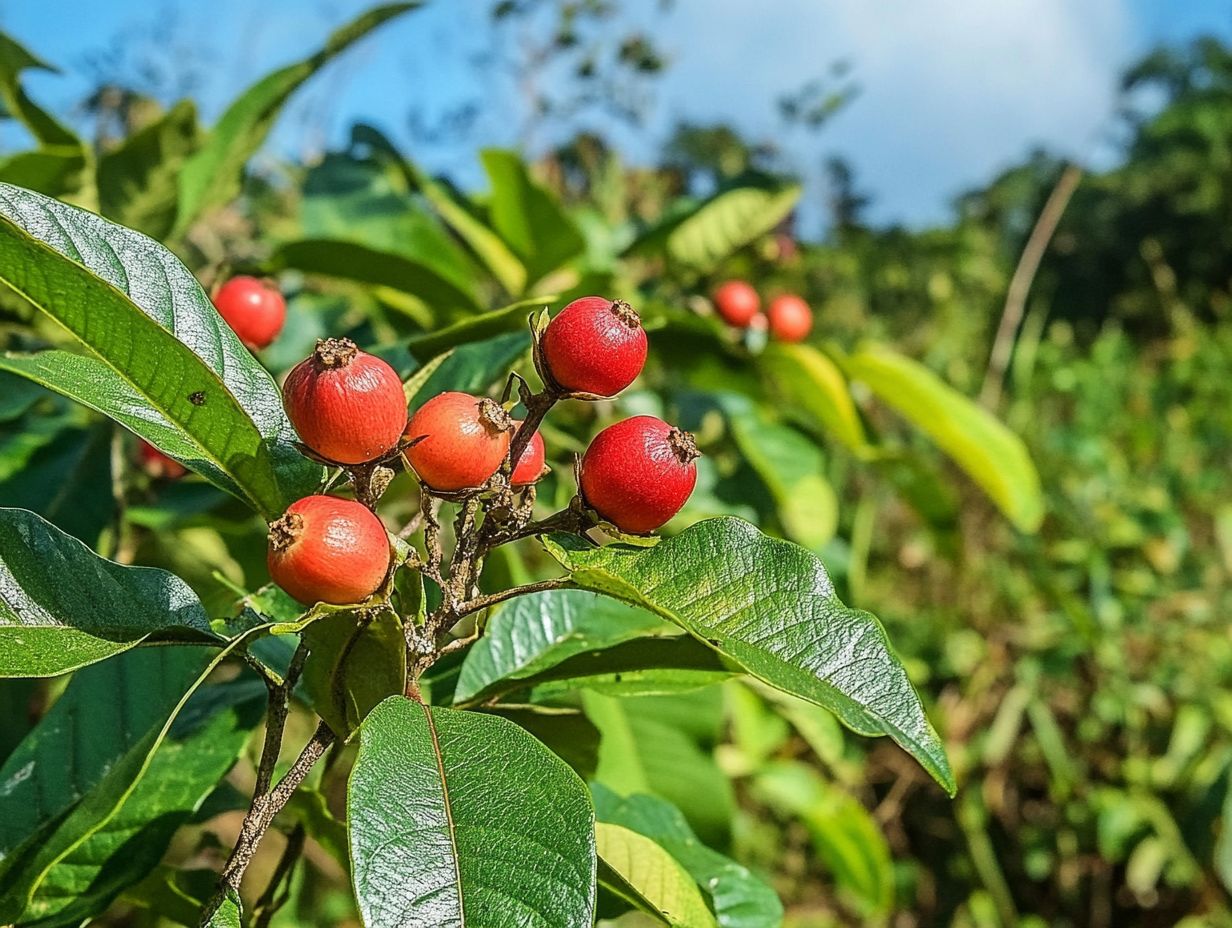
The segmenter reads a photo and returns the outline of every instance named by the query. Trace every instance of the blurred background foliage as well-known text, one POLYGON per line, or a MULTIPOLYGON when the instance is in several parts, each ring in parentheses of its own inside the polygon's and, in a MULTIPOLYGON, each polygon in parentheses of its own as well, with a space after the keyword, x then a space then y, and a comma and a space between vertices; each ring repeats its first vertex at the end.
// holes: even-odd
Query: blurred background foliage
MULTIPOLYGON (((659 363, 622 408, 668 412, 696 430, 708 453, 699 491, 679 524, 721 512, 742 515, 821 552, 847 602, 878 613, 925 696, 961 783, 952 802, 894 745, 851 737, 826 712, 732 680, 683 694, 587 698, 587 716, 602 734, 596 777, 619 791, 651 792, 677 804, 699 835, 768 877, 784 899, 787 926, 1232 926, 1232 638, 1232 111, 1232 48, 1208 39, 1151 53, 1124 75, 1125 107, 1119 165, 1081 174, 1031 283, 1004 372, 989 363, 1016 267, 1044 206, 1071 165, 1042 150, 956 201, 950 221, 923 230, 869 224, 856 166, 831 158, 827 231, 817 240, 797 235, 798 189, 772 145, 722 124, 681 124, 652 163, 626 164, 603 133, 582 132, 528 160, 509 150, 478 151, 488 186, 464 190, 426 173, 373 126, 355 124, 348 144, 307 160, 264 157, 237 199, 215 197, 204 221, 183 225, 176 216, 204 136, 192 102, 164 105, 140 82, 101 81, 77 115, 86 143, 26 97, 20 75, 40 63, 11 40, 0 45, 4 111, 29 129, 34 144, 0 159, 0 179, 66 198, 167 241, 209 285, 237 271, 277 275, 290 300, 289 326, 261 360, 283 373, 323 334, 349 334, 409 372, 454 344, 450 374, 488 388, 487 372, 526 357, 525 310, 484 315, 516 300, 604 292, 632 299, 647 318, 659 363), (730 277, 806 296, 817 318, 808 353, 741 343, 715 322, 705 296, 730 277), (973 405, 914 416, 900 404, 912 388, 947 404, 978 395, 1025 443, 1043 488, 1039 513, 1027 476, 979 482, 980 469, 1012 466, 973 405), (900 381, 876 376, 909 357, 941 377, 933 386, 912 366, 900 381), (974 421, 966 451, 935 432, 974 421)), ((145 481, 126 513, 128 533, 118 538, 108 481, 125 458, 109 427, 67 402, 7 375, 0 388, 0 504, 27 506, 101 550, 179 571, 216 610, 264 581, 261 531, 232 501, 202 483, 145 481)), ((528 100, 524 139, 551 137, 582 110, 636 123, 642 93, 670 63, 645 34, 594 35, 608 4, 501 2, 491 5, 491 29, 522 29, 516 64, 528 100)), ((342 863, 317 845, 284 925, 349 923, 342 863)), ((857 83, 841 63, 814 84, 783 93, 784 123, 821 135, 831 114, 860 103, 857 83)), ((575 409, 546 432, 558 476, 542 492, 549 502, 569 498, 569 457, 611 408, 575 409)), ((8 681, 0 689, 0 757, 41 713, 58 686, 8 681)), ((55 336, 6 298, 0 310, 0 339, 9 350, 38 347, 55 336)), ((236 825, 232 811, 171 854, 208 861, 236 825)), ((533 555, 495 564, 496 582, 540 569, 533 555)), ((113 923, 150 921, 133 894, 113 923)))

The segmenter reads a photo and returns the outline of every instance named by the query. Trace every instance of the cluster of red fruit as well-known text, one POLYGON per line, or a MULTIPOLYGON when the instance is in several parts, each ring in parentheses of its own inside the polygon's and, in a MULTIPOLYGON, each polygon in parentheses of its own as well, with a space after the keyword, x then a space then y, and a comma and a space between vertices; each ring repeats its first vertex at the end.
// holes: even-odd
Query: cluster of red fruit
MULTIPOLYGON (((545 445, 537 430, 527 437, 505 407, 493 399, 450 391, 431 398, 409 417, 402 383, 391 366, 345 339, 326 339, 287 376, 283 389, 285 409, 304 446, 321 460, 353 471, 405 461, 429 494, 453 501, 529 488, 545 474, 545 445)), ((385 528, 369 504, 320 494, 300 499, 271 525, 268 564, 273 579, 297 600, 343 604, 362 601, 381 587, 390 569, 391 553, 385 528)), ((695 486, 697 449, 690 435, 652 416, 637 416, 609 426, 596 436, 577 465, 581 504, 624 533, 645 533, 659 528, 681 509, 695 486)), ((647 338, 636 313, 626 303, 589 296, 572 302, 547 325, 535 349, 548 405, 560 399, 612 398, 641 373, 647 354, 647 338)))
POLYGON ((737 328, 766 328, 774 339, 787 342, 800 342, 811 332, 813 321, 812 309, 802 298, 794 294, 782 294, 775 297, 768 306, 764 315, 761 311, 761 298, 753 286, 743 280, 729 280, 717 287, 713 294, 713 301, 718 314, 730 325, 737 328))

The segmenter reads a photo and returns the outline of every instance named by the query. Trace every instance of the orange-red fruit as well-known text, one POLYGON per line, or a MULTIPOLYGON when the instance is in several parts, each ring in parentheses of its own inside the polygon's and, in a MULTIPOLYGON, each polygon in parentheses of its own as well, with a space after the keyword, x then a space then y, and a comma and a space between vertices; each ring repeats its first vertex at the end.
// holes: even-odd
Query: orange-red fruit
POLYGON ((391 560, 389 541, 383 525, 375 514, 358 502, 329 496, 315 495, 303 498, 292 504, 283 516, 270 525, 267 563, 272 579, 296 600, 309 605, 319 602, 341 605, 361 602, 374 593, 385 579, 391 560))
POLYGON ((415 443, 406 449, 407 459, 421 481, 434 491, 452 492, 481 487, 499 470, 509 449, 512 432, 512 421, 502 407, 493 400, 459 392, 445 392, 431 399, 413 414, 405 430, 405 438, 415 443))
POLYGON ((682 508, 695 486, 698 451, 692 435, 652 416, 637 416, 617 423, 601 431, 586 450, 580 465, 580 487, 585 503, 622 531, 629 533, 646 533, 659 528, 682 508))
MULTIPOLYGON (((546 454, 545 444, 541 434, 537 430, 523 449, 516 465, 513 469, 510 479, 511 485, 517 487, 528 486, 538 481, 545 474, 546 454)), ((522 422, 514 422, 515 426, 520 427, 522 422)))
POLYGON ((543 335, 540 348, 550 378, 559 386, 568 391, 613 397, 634 381, 644 366, 648 349, 647 337, 637 314, 626 302, 591 296, 576 300, 567 305, 549 324, 543 335))
POLYGON ((214 304, 221 316, 247 346, 254 351, 264 348, 273 342, 280 332, 285 322, 286 312, 285 300, 278 289, 262 280, 247 276, 238 276, 231 279, 220 288, 214 298, 214 304))
POLYGON ((396 372, 383 360, 361 351, 348 339, 318 340, 314 354, 297 365, 286 378, 283 389, 284 407, 302 442, 323 458, 345 465, 362 464, 384 456, 397 446, 407 422, 407 413, 402 384, 396 372))
POLYGON ((775 339, 788 342, 798 342, 804 339, 811 331, 813 319, 811 308, 801 297, 793 294, 785 294, 775 298, 770 304, 767 312, 770 333, 775 339))
POLYGON ((178 461, 168 456, 144 440, 141 440, 138 447, 138 453, 141 466, 149 475, 156 478, 173 480, 183 477, 187 472, 187 468, 178 461))
POLYGON ((720 316, 731 326, 742 328, 747 327, 760 311, 761 302, 757 291, 747 282, 739 280, 730 280, 720 285, 713 294, 714 305, 720 316))

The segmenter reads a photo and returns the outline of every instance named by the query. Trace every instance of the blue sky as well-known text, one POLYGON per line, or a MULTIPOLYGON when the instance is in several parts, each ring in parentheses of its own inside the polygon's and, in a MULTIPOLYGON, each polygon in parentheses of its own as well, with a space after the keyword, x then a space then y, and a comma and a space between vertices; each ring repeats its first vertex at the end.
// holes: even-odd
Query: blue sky
MULTIPOLYGON (((674 64, 655 90, 648 124, 638 132, 619 131, 620 143, 631 159, 647 158, 677 119, 729 121, 780 146, 790 166, 811 180, 809 196, 821 202, 819 165, 828 154, 841 154, 854 164, 861 187, 875 196, 873 218, 919 225, 943 220, 954 194, 982 182, 1038 144, 1106 164, 1118 72, 1154 44, 1212 31, 1232 41, 1232 0, 758 0, 679 0, 664 14, 656 0, 625 0, 621 18, 652 28, 674 64), (861 96, 819 133, 783 130, 774 104, 781 92, 797 88, 839 59, 850 62, 861 96)), ((87 64, 124 35, 162 27, 155 59, 170 73, 190 61, 194 92, 208 121, 246 84, 317 45, 328 31, 369 5, 365 0, 152 0, 0 0, 0 26, 66 74, 33 76, 28 83, 34 97, 66 114, 88 89, 87 64)), ((483 25, 488 0, 437 0, 379 32, 305 87, 278 127, 273 145, 284 152, 308 153, 339 140, 352 119, 370 120, 407 144, 407 114, 413 104, 432 118, 481 95, 486 104, 469 143, 420 144, 411 154, 434 170, 448 172, 464 184, 479 183, 475 144, 513 144, 519 139, 518 91, 500 72, 480 77, 471 61, 487 47, 483 25)), ((11 132, 0 139, 7 148, 19 142, 11 132)))

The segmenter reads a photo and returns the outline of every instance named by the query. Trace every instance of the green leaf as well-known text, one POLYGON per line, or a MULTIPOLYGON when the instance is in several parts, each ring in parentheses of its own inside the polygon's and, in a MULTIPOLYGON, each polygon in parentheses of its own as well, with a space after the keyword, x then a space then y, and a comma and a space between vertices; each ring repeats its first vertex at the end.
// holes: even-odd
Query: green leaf
POLYGON ((462 320, 433 332, 410 338, 407 343, 409 351, 415 359, 424 360, 432 358, 440 353, 463 344, 482 340, 507 332, 526 328, 529 311, 536 308, 541 309, 558 298, 554 296, 541 296, 517 302, 505 307, 462 320))
POLYGON ((525 266, 528 286, 583 252, 585 242, 576 226, 552 194, 532 180, 524 162, 516 152, 494 149, 481 151, 481 160, 491 182, 490 212, 492 225, 525 266))
POLYGON ((36 190, 51 196, 70 198, 81 190, 86 161, 81 146, 55 146, 12 154, 0 160, 0 181, 18 186, 36 190))
POLYGON ((32 101, 25 93, 20 82, 22 72, 32 69, 56 73, 56 69, 42 61, 7 35, 0 33, 0 99, 3 103, 5 112, 23 124, 42 146, 67 146, 80 150, 80 140, 66 127, 32 101))
POLYGON ((401 623, 393 613, 382 612, 369 622, 359 622, 355 613, 341 612, 313 621, 302 633, 311 650, 303 669, 302 688, 317 712, 337 735, 344 738, 349 736, 378 704, 388 696, 404 693, 406 678, 406 644, 401 623))
MULTIPOLYGON (((222 320, 197 282, 170 252, 151 239, 83 211, 27 191, 0 184, 0 282, 61 324, 94 355, 75 367, 58 354, 46 365, 37 366, 39 382, 114 416, 128 426, 138 424, 136 402, 150 409, 153 426, 134 429, 153 444, 171 426, 180 432, 179 441, 165 450, 173 456, 187 444, 194 448, 193 458, 208 461, 205 477, 221 470, 233 491, 236 487, 264 516, 271 517, 317 486, 323 471, 294 450, 294 433, 283 411, 278 387, 222 320), (98 374, 97 385, 86 393, 83 379, 98 374)), ((16 373, 33 373, 24 365, 9 365, 16 373)))
POLYGON ((676 805, 705 840, 718 844, 730 841, 730 821, 736 807, 731 783, 695 737, 661 710, 668 699, 644 698, 610 698, 594 692, 583 692, 582 702, 587 715, 600 731, 601 737, 598 767, 594 778, 621 795, 654 794, 676 805))
MULTIPOLYGON (((169 768, 156 762, 156 754, 164 743, 176 743, 193 727, 174 728, 176 721, 206 678, 230 652, 229 648, 215 654, 200 648, 164 647, 131 652, 78 673, 45 717, 0 769, 0 871, 0 922, 16 921, 40 887, 53 888, 72 876, 58 866, 75 868, 85 861, 78 853, 109 850, 111 837, 123 839, 125 828, 140 828, 141 806, 157 801, 158 786, 141 787, 150 770, 161 770, 175 779, 177 762, 169 768), (129 800, 140 793, 141 801, 129 807, 129 800)), ((192 805, 177 788, 177 809, 190 813, 192 805)), ((221 708, 212 695, 205 695, 203 705, 221 708)), ((201 791, 201 798, 213 788, 212 784, 201 791)))
POLYGON ((125 651, 152 637, 213 639, 207 616, 195 594, 183 581, 162 569, 121 566, 100 557, 35 514, 19 509, 4 509, 0 511, 0 676, 50 676, 73 670, 125 651))
POLYGON ((849 376, 866 384, 873 393, 929 437, 974 479, 1016 527, 1025 532, 1036 532, 1044 516, 1044 504, 1038 474, 1022 440, 985 409, 947 385, 929 369, 881 344, 869 343, 842 361, 849 376))
POLYGON ((360 748, 349 783, 348 814, 354 887, 364 925, 370 928, 415 925, 424 928, 465 925, 471 928, 506 928, 512 921, 530 928, 591 928, 595 901, 594 813, 584 784, 567 765, 514 723, 494 716, 429 707, 402 697, 391 697, 375 709, 362 725, 360 748))
POLYGON ((535 737, 570 766, 583 779, 592 778, 597 770, 600 733, 584 714, 575 708, 564 708, 529 706, 506 707, 498 705, 482 710, 511 721, 535 737))
POLYGON ((178 177, 185 160, 199 146, 200 134, 195 105, 189 99, 180 102, 158 119, 125 139, 121 145, 105 153, 99 158, 97 171, 100 211, 111 219, 156 238, 165 238, 174 224, 178 197, 178 177))
POLYGON ((499 682, 532 677, 577 655, 605 649, 626 641, 669 628, 658 615, 585 591, 564 590, 544 592, 518 598, 501 608, 489 619, 483 636, 469 649, 455 691, 455 701, 463 702, 479 696, 499 682))
POLYGON ((644 911, 656 916, 674 928, 715 928, 716 922, 694 880, 672 856, 653 840, 619 825, 600 822, 595 829, 596 848, 606 872, 601 872, 600 878, 613 873, 617 879, 604 884, 644 911))
POLYGON ((807 345, 792 345, 775 343, 768 346, 758 359, 758 368, 771 395, 779 401, 779 407, 791 414, 803 426, 823 438, 835 438, 854 452, 868 452, 868 438, 842 372, 828 356, 807 345))
POLYGON ((579 586, 610 595, 658 613, 731 658, 760 680, 831 710, 857 732, 889 735, 909 752, 952 794, 955 784, 942 745, 925 716, 920 702, 878 619, 866 612, 849 609, 839 600, 823 565, 815 555, 790 543, 766 537, 749 524, 731 517, 703 521, 649 549, 620 546, 588 548, 578 539, 554 535, 548 546, 579 586))
POLYGON ((717 684, 742 673, 741 668, 690 636, 678 634, 666 637, 641 637, 601 650, 585 652, 525 679, 504 681, 495 687, 496 692, 530 687, 532 702, 551 701, 568 692, 585 689, 598 693, 622 697, 683 694, 717 684))
POLYGON ((308 79, 333 58, 383 23, 420 5, 417 1, 375 7, 331 34, 323 48, 306 59, 271 73, 250 87, 232 103, 213 128, 201 150, 187 161, 180 173, 180 198, 174 233, 180 234, 205 211, 228 202, 241 191, 241 172, 249 158, 261 147, 285 101, 308 79))
POLYGON ((775 501, 783 531, 788 538, 818 553, 835 535, 838 519, 838 501, 834 489, 824 475, 824 460, 820 450, 806 437, 791 427, 770 421, 750 403, 741 403, 742 408, 734 409, 727 403, 731 433, 742 455, 764 483, 775 501))
POLYGON ((826 783, 814 769, 798 762, 777 762, 758 773, 753 782, 753 794, 782 814, 798 818, 806 825, 818 853, 842 890, 859 900, 860 908, 866 913, 888 913, 894 904, 895 877, 890 850, 875 820, 859 802, 840 789, 826 783))
POLYGON ((273 272, 290 269, 387 287, 416 296, 436 309, 474 311, 480 307, 476 296, 442 273, 442 269, 422 255, 412 258, 359 243, 335 239, 305 239, 280 245, 265 264, 266 271, 273 272))
POLYGON ((452 390, 472 393, 485 391, 498 381, 503 381, 512 365, 527 352, 530 342, 528 332, 515 332, 476 342, 462 345, 452 351, 448 356, 408 400, 411 409, 439 393, 452 390))
MULTIPOLYGON (((185 706, 119 811, 58 860, 38 886, 23 916, 47 928, 78 925, 103 911, 127 887, 139 882, 162 858, 179 826, 186 824, 235 763, 263 715, 267 690, 258 680, 250 679, 201 688, 185 706)), ((92 817, 73 813, 63 826, 70 830, 76 825, 92 826, 92 817)), ((97 691, 93 697, 102 700, 111 696, 97 691)))
POLYGON ((228 890, 220 904, 203 924, 202 928, 243 928, 241 900, 233 890, 228 890))
POLYGON ((783 918, 782 904, 773 890, 744 866, 700 843, 680 811, 664 800, 649 795, 635 795, 622 798, 600 783, 591 786, 598 821, 621 826, 652 840, 673 857, 689 874, 708 898, 720 928, 779 928, 783 918))

